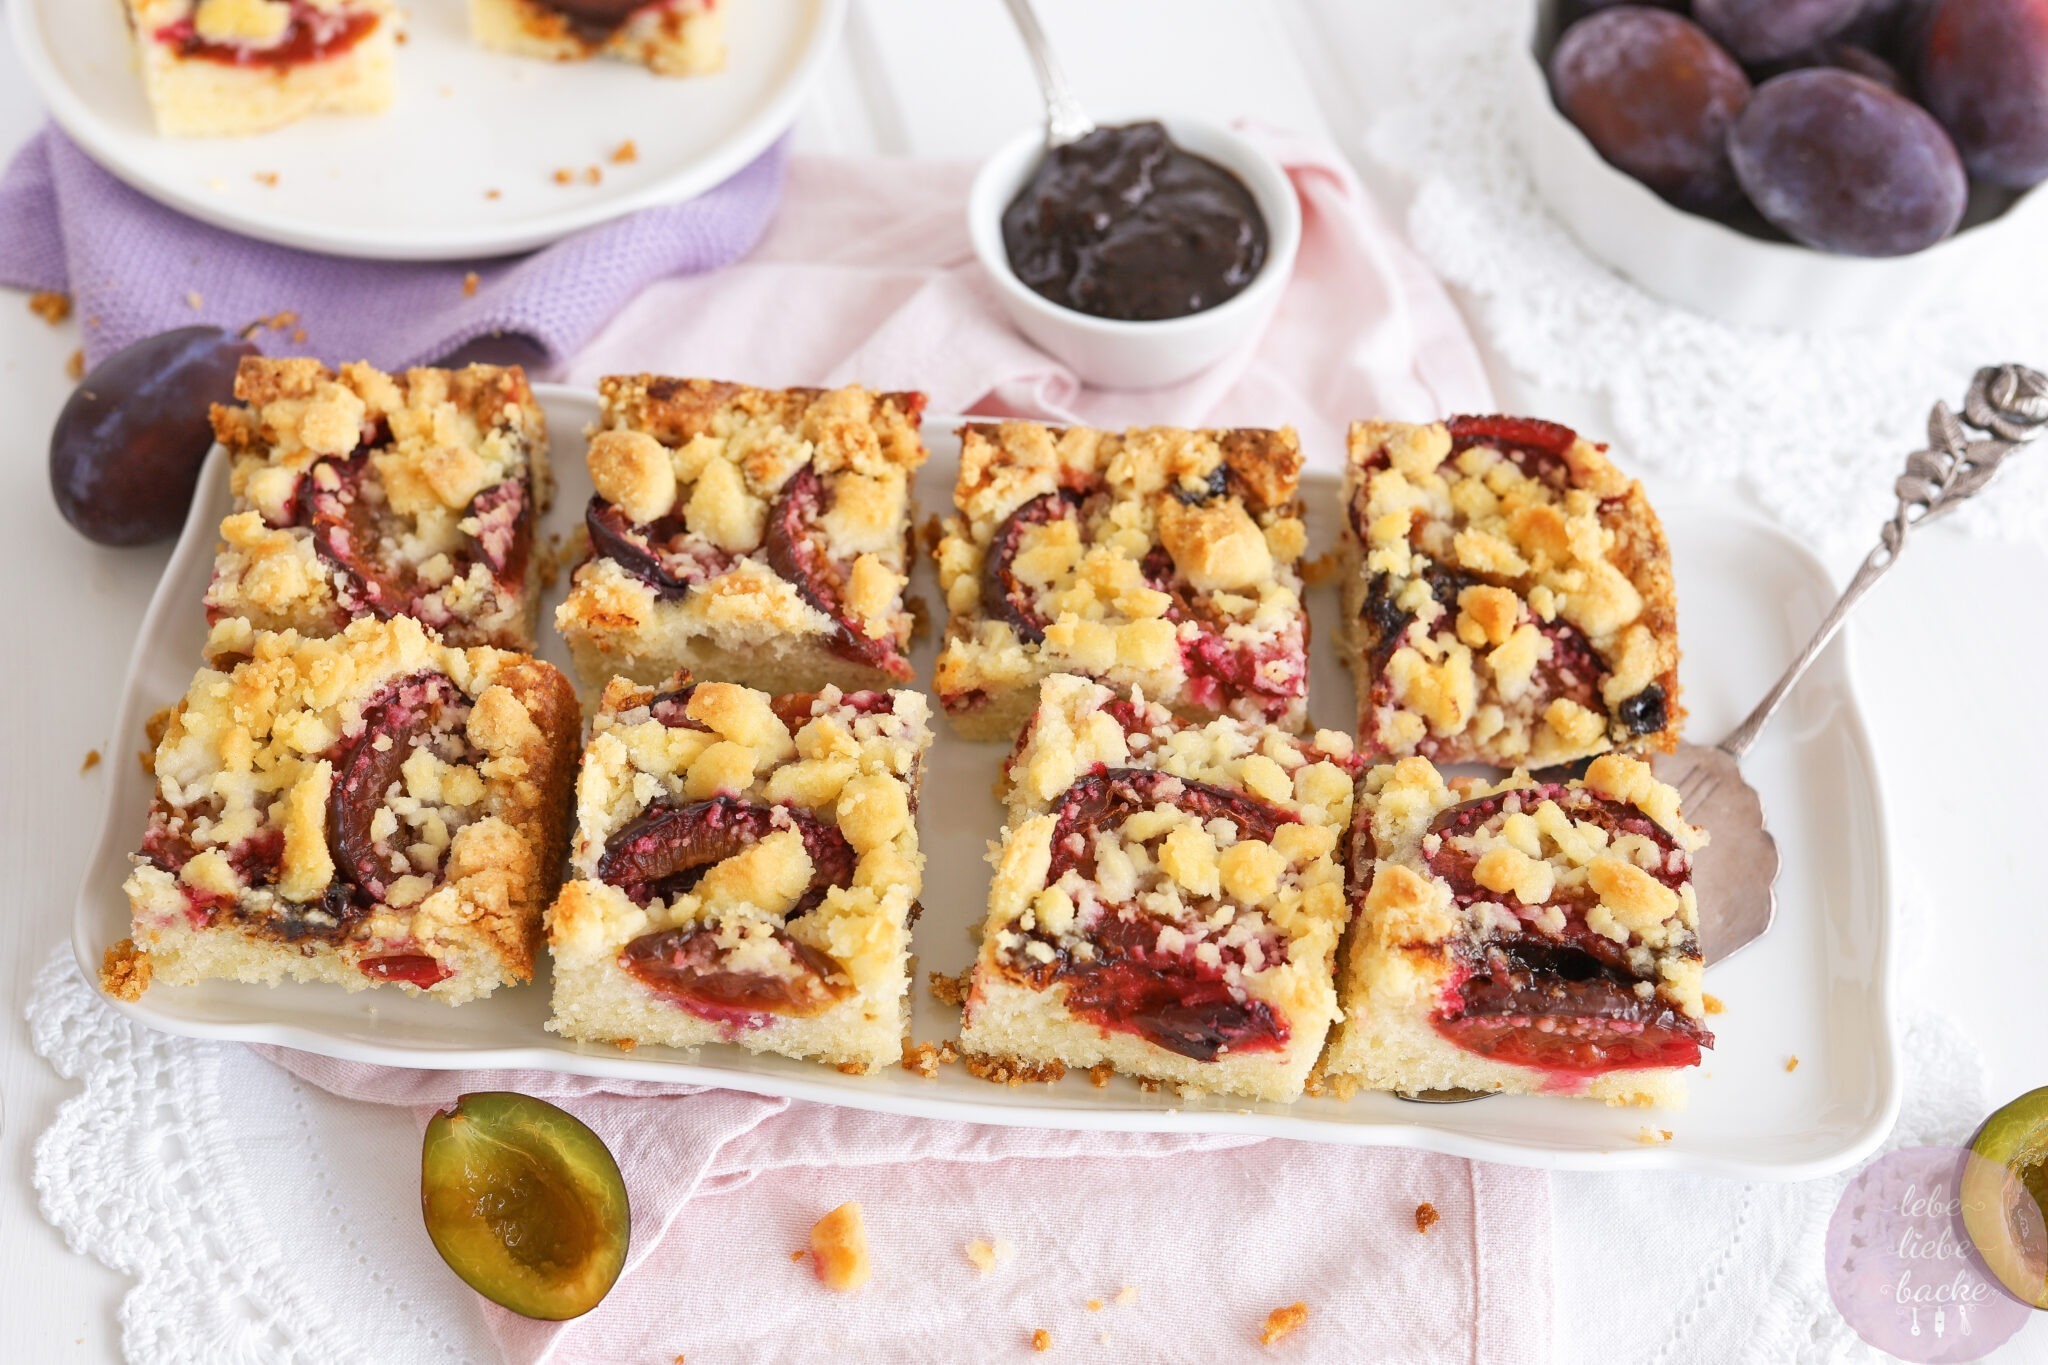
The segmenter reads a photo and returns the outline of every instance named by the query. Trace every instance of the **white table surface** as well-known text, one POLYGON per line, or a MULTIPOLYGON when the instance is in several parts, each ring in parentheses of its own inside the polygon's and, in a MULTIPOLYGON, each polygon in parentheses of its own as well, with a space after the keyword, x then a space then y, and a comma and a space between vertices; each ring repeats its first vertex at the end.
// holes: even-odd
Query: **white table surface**
MULTIPOLYGON (((10 597, 8 644, 0 654, 0 977, 7 985, 0 1041, 0 1359, 41 1362, 117 1360, 115 1313, 126 1280, 70 1250, 39 1214, 30 1181, 33 1143, 70 1090, 30 1049, 20 1010, 32 974, 65 931, 105 777, 78 771, 89 748, 130 763, 136 739, 106 732, 131 636, 169 549, 101 550, 76 536, 53 511, 45 471, 47 431, 68 390, 63 365, 78 343, 76 321, 54 329, 28 313, 19 296, 0 292, 0 578, 10 597)), ((2048 768, 2048 733, 2030 715, 2048 675, 2048 637, 2038 604, 2048 584, 2048 552, 1977 542, 1937 527, 1916 538, 1911 557, 1851 628, 1857 675, 1882 762, 1903 894, 1921 897, 1946 928, 1900 971, 1935 996, 1985 1050, 1992 1093, 2002 1100, 2048 1081, 2036 989, 2048 947, 2041 878, 2026 874, 2041 843, 2038 773, 2048 768)), ((1157 106, 1327 130, 1392 208, 1402 195, 1359 156, 1363 124, 1407 75, 1403 38, 1428 5, 1414 0, 1039 0, 1081 95, 1100 107, 1157 106)), ((1029 74, 994 0, 862 0, 830 72, 798 127, 799 149, 973 158, 1037 115, 1029 74)), ((1586 1310, 1584 1270, 1650 1256, 1696 1254, 1675 1237, 1665 1247, 1560 1245, 1559 1331, 1586 1310)), ((42 119, 10 45, 0 32, 0 155, 10 155, 42 119)), ((1582 396, 1536 391, 1495 365, 1501 405, 1603 431, 1603 412, 1582 396)), ((2048 1346, 2038 1323, 1993 1360, 2041 1360, 2048 1346)), ((2043 365, 2048 357, 1984 357, 2043 365)))

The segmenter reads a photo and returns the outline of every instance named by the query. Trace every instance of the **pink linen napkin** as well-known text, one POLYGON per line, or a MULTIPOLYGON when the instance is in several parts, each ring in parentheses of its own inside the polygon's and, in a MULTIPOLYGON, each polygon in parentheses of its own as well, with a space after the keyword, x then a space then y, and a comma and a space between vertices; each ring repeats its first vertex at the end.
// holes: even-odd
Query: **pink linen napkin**
MULTIPOLYGON (((723 1091, 531 1073, 393 1071, 277 1049, 258 1049, 302 1078, 345 1097, 413 1107, 421 1119, 470 1089, 513 1089, 564 1103, 610 1144, 631 1190, 635 1233, 629 1270, 600 1309, 570 1324, 541 1324, 483 1306, 508 1360, 517 1362, 956 1361, 1036 1358, 1030 1336, 1043 1328, 1058 1354, 1103 1361, 1233 1362, 1259 1354, 1258 1331, 1271 1309, 1305 1301, 1309 1322, 1273 1349, 1274 1359, 1525 1365, 1551 1356, 1550 1196, 1545 1174, 1416 1152, 1217 1137, 1041 1131, 900 1118, 723 1091), (817 1216, 851 1198, 865 1206, 876 1280, 854 1296, 828 1294, 792 1256, 817 1216), (967 1242, 1003 1238, 1015 1255, 985 1275, 966 1258, 967 1242), (1417 1207, 1427 1201, 1442 1220, 1418 1232, 1417 1207)), ((1486 376, 1455 309, 1326 144, 1262 133, 1288 164, 1304 205, 1304 239, 1295 278, 1264 338, 1220 367, 1173 389, 1138 394, 1092 391, 1009 328, 973 259, 960 216, 971 167, 898 161, 792 158, 785 211, 750 258, 715 275, 665 280, 642 292, 570 365, 573 383, 622 370, 717 376, 768 385, 851 382, 924 389, 936 411, 1009 411, 1103 424, 1294 423, 1315 466, 1340 463, 1344 425, 1355 415, 1425 417, 1491 406, 1486 376)))
POLYGON ((589 385, 606 372, 655 372, 739 379, 761 384, 848 383, 923 390, 936 414, 985 410, 1115 427, 1143 423, 1295 425, 1311 467, 1338 468, 1348 421, 1368 415, 1419 421, 1492 406, 1491 387, 1470 336, 1439 282, 1395 232, 1328 142, 1264 129, 1248 129, 1287 165, 1303 204, 1303 237, 1294 277, 1266 333, 1244 352, 1177 386, 1138 393, 1086 389, 1067 368, 1010 327, 971 250, 963 212, 972 165, 873 158, 791 158, 785 210, 748 258, 716 274, 660 281, 621 310, 567 368, 570 382, 589 385))

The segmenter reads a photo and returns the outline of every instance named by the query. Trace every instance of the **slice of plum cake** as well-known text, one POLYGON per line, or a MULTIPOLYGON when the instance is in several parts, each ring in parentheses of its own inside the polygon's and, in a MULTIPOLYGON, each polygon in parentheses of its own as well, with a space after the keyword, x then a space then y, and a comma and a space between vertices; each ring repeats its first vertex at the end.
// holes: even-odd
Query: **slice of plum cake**
POLYGON ((393 983, 457 1005, 530 978, 544 912, 560 883, 581 720, 571 685, 552 665, 506 651, 446 647, 408 618, 360 621, 324 639, 254 631, 238 619, 214 627, 209 655, 219 662, 198 672, 153 755, 156 795, 128 883, 135 950, 147 955, 155 982, 187 985, 209 977, 275 985, 286 978, 361 988, 393 983))
POLYGON ((1054 429, 1029 421, 963 427, 954 516, 947 521, 936 559, 951 618, 934 682, 953 727, 969 738, 1012 740, 1033 712, 1042 678, 1060 672, 1096 677, 1123 693, 1135 687, 1183 715, 1225 715, 1299 731, 1306 723, 1308 624, 1297 565, 1306 545, 1297 488, 1302 457, 1292 430, 1054 429))
POLYGON ((1361 782, 1352 841, 1354 914, 1338 983, 1345 1017, 1334 1033, 1323 1072, 1402 1093, 1449 1088, 1591 1096, 1615 1104, 1682 1104, 1684 1073, 1714 1041, 1706 1028, 1692 858, 1707 837, 1683 821, 1678 794, 1633 755, 1611 754, 1592 760, 1583 779, 1543 783, 1519 773, 1497 784, 1447 782, 1425 758, 1374 767, 1361 782))
POLYGON ((1008 823, 997 851, 986 924, 965 1007, 962 1050, 1031 1067, 1111 1065, 1128 1074, 1214 1092, 1285 1101, 1299 1094, 1337 1012, 1332 972, 1345 914, 1342 847, 1353 797, 1349 737, 1324 731, 1308 741, 1273 725, 1222 718, 1201 722, 1178 719, 1166 707, 1077 676, 1055 674, 1041 684, 1039 704, 1006 767, 1008 823))
POLYGON ((927 457, 920 435, 921 393, 878 394, 860 388, 764 390, 710 381, 634 376, 601 380, 602 417, 587 456, 596 493, 585 512, 590 549, 556 618, 586 688, 595 694, 617 675, 653 687, 683 669, 700 679, 737 682, 773 693, 890 687, 913 680, 907 650, 913 621, 904 594, 911 565, 911 479, 927 457))
POLYGON ((266 132, 314 114, 368 115, 390 107, 396 92, 394 58, 400 20, 392 0, 123 0, 147 97, 159 132, 172 137, 239 136, 266 132))
POLYGON ((1479 762, 1502 768, 1549 766, 1624 747, 1671 751, 1680 731, 1676 606, 1666 537, 1640 485, 1616 469, 1600 448, 1555 423, 1508 417, 1459 417, 1440 424, 1358 423, 1351 428, 1345 491, 1345 652, 1357 682, 1360 751, 1371 759, 1419 755, 1438 763, 1479 762))
POLYGON ((416 369, 394 377, 357 363, 332 372, 315 360, 252 357, 242 360, 234 389, 239 404, 213 409, 215 434, 232 459, 233 509, 224 521, 206 606, 210 622, 239 617, 264 630, 294 630, 302 636, 334 634, 358 617, 413 616, 453 645, 532 650, 539 597, 540 556, 534 553, 535 525, 552 496, 545 419, 520 368, 473 365, 460 370, 416 369))
POLYGON ((600 56, 638 63, 663 76, 688 76, 719 71, 725 63, 726 9, 733 0, 469 0, 471 35, 485 48, 558 61, 578 61, 600 56))
POLYGON ((657 689, 616 680, 606 688, 580 772, 571 877, 552 910, 549 929, 555 984, 552 1029, 571 1039, 690 1048, 715 1041, 857 1069, 898 1061, 908 1023, 908 945, 923 869, 915 817, 925 754, 930 742, 927 700, 917 691, 823 691, 775 697, 731 683, 692 683, 681 674, 657 689))

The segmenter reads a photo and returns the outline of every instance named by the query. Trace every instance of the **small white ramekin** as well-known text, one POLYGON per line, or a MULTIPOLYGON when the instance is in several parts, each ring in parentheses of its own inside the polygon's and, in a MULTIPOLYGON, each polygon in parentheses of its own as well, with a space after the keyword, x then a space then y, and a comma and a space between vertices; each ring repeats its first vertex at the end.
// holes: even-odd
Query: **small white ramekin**
POLYGON ((1278 161, 1244 137, 1216 125, 1175 116, 1159 117, 1177 144, 1230 170, 1249 188, 1266 221, 1270 245, 1260 272, 1241 293, 1215 307, 1180 318, 1152 321, 1108 320, 1077 312, 1041 296, 1022 283, 1011 269, 1002 239, 1002 215, 1044 155, 1044 129, 1034 126, 985 160, 969 191, 968 222, 974 249, 1012 322, 1026 337, 1070 367, 1083 382, 1101 388, 1140 389, 1160 387, 1193 377, 1261 334, 1292 273, 1301 237, 1301 211, 1293 186, 1278 161))
POLYGON ((1524 148, 1538 190, 1552 211, 1589 253, 1660 297, 1702 315, 1733 323, 1799 330, 1844 330, 1891 325, 1972 271, 1995 268, 2038 269, 2024 261, 2048 233, 2048 195, 1999 192, 1974 186, 1970 227, 1922 252, 1888 259, 1844 256, 1754 236, 1672 205, 1606 161, 1557 107, 1551 96, 1545 60, 1556 31, 1557 0, 1525 0, 1524 56, 1512 71, 1524 148), (1976 223, 1989 207, 2003 210, 1976 223))

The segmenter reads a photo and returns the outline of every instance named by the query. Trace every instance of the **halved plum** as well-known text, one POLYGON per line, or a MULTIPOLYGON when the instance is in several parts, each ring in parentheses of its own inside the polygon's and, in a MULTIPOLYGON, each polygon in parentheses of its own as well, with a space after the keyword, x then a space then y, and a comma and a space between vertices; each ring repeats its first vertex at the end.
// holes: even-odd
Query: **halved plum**
POLYGON ((772 937, 793 965, 789 976, 731 970, 717 939, 719 925, 713 920, 648 934, 630 941, 619 956, 622 968, 648 988, 699 1017, 735 1028, 763 1027, 775 1017, 810 1018, 827 1012, 851 990, 837 961, 776 929, 772 937))
POLYGON ((1175 955, 1156 951, 1159 923, 1138 916, 1128 919, 1108 915, 1095 928, 1096 957, 1088 964, 1060 961, 1053 977, 1066 983, 1064 1003, 1069 1013, 1105 1028, 1131 1032, 1168 1051, 1199 1061, 1212 1061, 1222 1055, 1280 1050, 1290 1037, 1286 1022, 1265 1002, 1254 997, 1238 998, 1224 979, 1224 964, 1201 963, 1190 946, 1175 955))
POLYGON ((1031 498, 1010 514, 997 528, 982 562, 981 585, 983 608, 990 618, 1008 624, 1024 644, 1035 645, 1044 642, 1046 623, 1015 576, 1013 563, 1026 533, 1032 527, 1078 516, 1084 499, 1076 490, 1060 489, 1031 498))
POLYGON ((686 892, 707 869, 779 830, 793 829, 800 835, 813 865, 812 885, 792 915, 814 907, 827 887, 851 885, 857 860, 850 843, 839 830, 797 810, 751 803, 729 795, 682 805, 658 802, 612 835, 596 867, 597 876, 642 905, 686 892))
POLYGON ((1973 1137, 1959 1188, 1962 1216, 1969 1238, 1987 1267, 2013 1296, 2035 1308, 2048 1310, 2048 1086, 2033 1090, 1995 1111, 1973 1137))
POLYGON ((1106 768, 1079 778, 1062 797, 1051 842, 1052 852, 1047 877, 1048 883, 1084 861, 1098 829, 1120 825, 1134 813, 1169 803, 1207 822, 1221 817, 1236 825, 1241 838, 1270 841, 1281 824, 1297 822, 1299 817, 1243 793, 1149 768, 1106 768))
POLYGON ((882 671, 906 683, 915 675, 892 635, 871 637, 849 620, 843 605, 843 585, 839 571, 826 552, 816 527, 824 508, 824 484, 808 463, 791 476, 771 509, 765 530, 763 547, 768 564, 778 576, 790 583, 804 600, 830 618, 836 628, 827 648, 847 661, 882 671))
POLYGON ((509 1092, 468 1093, 429 1121, 422 1147, 421 1202, 428 1235, 450 1268, 477 1292, 513 1312, 540 1320, 564 1320, 585 1314, 605 1298, 623 1270, 630 1242, 630 1206, 620 1168, 600 1138, 580 1120, 548 1102, 509 1092))

